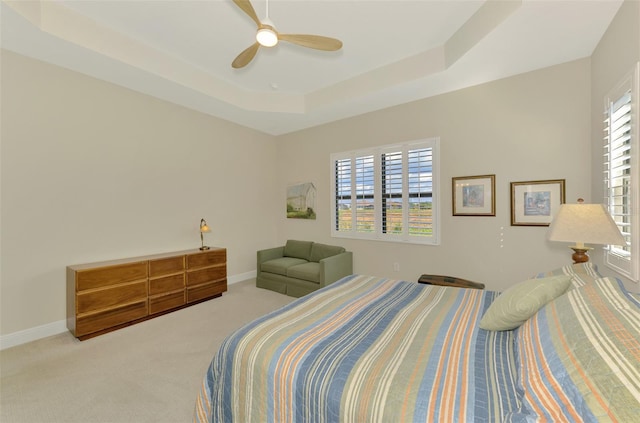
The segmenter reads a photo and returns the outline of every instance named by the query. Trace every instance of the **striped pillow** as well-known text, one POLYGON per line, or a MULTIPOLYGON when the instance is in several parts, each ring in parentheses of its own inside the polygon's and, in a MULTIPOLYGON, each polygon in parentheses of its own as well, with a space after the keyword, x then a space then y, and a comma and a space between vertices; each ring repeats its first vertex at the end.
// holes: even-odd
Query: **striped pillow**
POLYGON ((516 331, 516 345, 519 362, 518 384, 524 393, 520 412, 508 420, 537 419, 541 421, 586 422, 607 421, 636 421, 640 415, 640 301, 634 296, 627 292, 620 281, 608 278, 602 278, 573 290, 549 303, 516 331))

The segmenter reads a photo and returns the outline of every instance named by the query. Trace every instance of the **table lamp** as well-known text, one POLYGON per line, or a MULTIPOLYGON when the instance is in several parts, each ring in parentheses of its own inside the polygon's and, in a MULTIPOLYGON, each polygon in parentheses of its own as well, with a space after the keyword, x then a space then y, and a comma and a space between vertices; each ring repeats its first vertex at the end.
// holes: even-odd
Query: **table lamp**
POLYGON ((552 241, 572 242, 576 244, 569 247, 574 251, 572 258, 575 263, 589 262, 588 250, 593 249, 585 247, 584 243, 607 245, 626 245, 625 239, 610 214, 602 204, 584 204, 584 200, 580 198, 577 204, 562 204, 557 214, 550 225, 548 239, 552 241))
POLYGON ((201 245, 200 250, 208 250, 211 248, 209 247, 204 245, 204 239, 203 235, 205 232, 207 233, 211 231, 205 220, 206 219, 201 219, 200 226, 201 245))

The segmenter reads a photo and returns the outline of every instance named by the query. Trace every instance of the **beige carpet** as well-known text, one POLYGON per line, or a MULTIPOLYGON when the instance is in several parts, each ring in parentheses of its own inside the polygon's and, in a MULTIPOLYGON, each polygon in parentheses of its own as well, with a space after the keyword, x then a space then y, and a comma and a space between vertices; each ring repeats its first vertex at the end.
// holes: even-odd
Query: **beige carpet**
POLYGON ((69 423, 78 422, 108 422, 112 423, 139 422, 189 422, 192 418, 193 406, 203 377, 211 359, 224 338, 233 330, 255 318, 288 304, 294 298, 255 287, 255 279, 230 285, 224 296, 188 308, 82 342, 75 339, 69 332, 8 349, 0 352, 1 389, 0 394, 0 423, 24 422, 28 423, 51 422, 69 423))

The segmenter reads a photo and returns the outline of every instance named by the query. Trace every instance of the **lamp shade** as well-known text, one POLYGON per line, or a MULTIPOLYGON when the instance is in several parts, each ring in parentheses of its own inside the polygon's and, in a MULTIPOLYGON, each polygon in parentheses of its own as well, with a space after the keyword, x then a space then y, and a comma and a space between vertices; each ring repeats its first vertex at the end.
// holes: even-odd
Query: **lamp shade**
POLYGON ((578 246, 583 247, 584 243, 610 245, 626 245, 626 241, 610 214, 602 204, 587 204, 579 203, 577 204, 563 204, 551 224, 548 234, 548 239, 552 241, 571 242, 575 242, 578 246))

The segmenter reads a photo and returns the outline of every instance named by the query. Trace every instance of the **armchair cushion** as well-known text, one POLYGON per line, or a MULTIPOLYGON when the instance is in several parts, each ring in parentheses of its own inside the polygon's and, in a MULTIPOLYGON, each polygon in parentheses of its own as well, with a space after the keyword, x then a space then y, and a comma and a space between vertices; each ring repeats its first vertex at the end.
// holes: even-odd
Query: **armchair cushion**
POLYGON ((280 258, 269 260, 262 263, 260 269, 262 271, 286 276, 287 272, 290 267, 307 263, 307 261, 303 259, 290 257, 284 257, 280 258))
POLYGON ((313 242, 308 241, 288 240, 284 248, 284 256, 302 259, 309 261, 313 242))
POLYGON ((316 262, 307 262, 307 263, 294 266, 288 268, 287 272, 287 276, 293 278, 300 279, 316 283, 320 283, 320 264, 316 262))
POLYGON ((314 262, 318 262, 323 259, 329 257, 345 252, 345 248, 339 246, 335 246, 318 243, 313 243, 311 248, 310 257, 309 261, 314 262))

